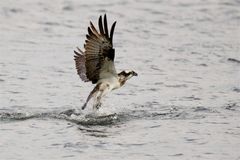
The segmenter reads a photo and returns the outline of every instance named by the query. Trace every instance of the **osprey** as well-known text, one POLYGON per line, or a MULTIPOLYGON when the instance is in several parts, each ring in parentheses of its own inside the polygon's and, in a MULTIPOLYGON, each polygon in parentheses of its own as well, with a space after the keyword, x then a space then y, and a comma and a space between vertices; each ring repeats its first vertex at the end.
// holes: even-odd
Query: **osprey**
POLYGON ((94 88, 90 93, 85 103, 82 107, 82 109, 86 109, 85 108, 90 99, 94 97, 94 101, 93 105, 94 109, 98 109, 101 105, 101 100, 106 94, 115 89, 119 88, 124 85, 127 80, 134 76, 137 76, 137 73, 131 70, 125 70, 117 74, 114 64, 115 50, 112 43, 114 30, 116 23, 116 21, 112 24, 109 35, 106 13, 104 16, 104 21, 101 15, 98 20, 99 32, 95 27, 90 20, 90 27, 88 27, 88 33, 86 36, 84 47, 85 51, 84 52, 77 47, 77 51, 74 50, 75 55, 74 56, 75 63, 78 74, 83 81, 86 82, 92 81, 92 84, 97 84, 94 88))

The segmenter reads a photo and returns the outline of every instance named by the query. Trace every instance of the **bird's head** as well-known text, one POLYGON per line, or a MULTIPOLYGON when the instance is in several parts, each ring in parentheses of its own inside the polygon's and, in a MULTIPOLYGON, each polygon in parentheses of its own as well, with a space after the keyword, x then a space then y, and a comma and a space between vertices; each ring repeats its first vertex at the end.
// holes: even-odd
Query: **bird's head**
POLYGON ((118 75, 120 82, 123 82, 123 84, 128 80, 134 76, 138 76, 138 75, 135 71, 131 70, 123 70, 122 72, 118 73, 118 75))

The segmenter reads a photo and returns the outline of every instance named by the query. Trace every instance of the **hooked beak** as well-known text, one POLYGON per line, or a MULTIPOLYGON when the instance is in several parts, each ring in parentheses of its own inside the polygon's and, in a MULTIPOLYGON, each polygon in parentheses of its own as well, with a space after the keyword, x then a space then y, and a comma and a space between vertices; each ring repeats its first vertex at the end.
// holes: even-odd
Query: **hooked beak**
POLYGON ((137 73, 133 71, 133 76, 138 76, 138 74, 137 73))

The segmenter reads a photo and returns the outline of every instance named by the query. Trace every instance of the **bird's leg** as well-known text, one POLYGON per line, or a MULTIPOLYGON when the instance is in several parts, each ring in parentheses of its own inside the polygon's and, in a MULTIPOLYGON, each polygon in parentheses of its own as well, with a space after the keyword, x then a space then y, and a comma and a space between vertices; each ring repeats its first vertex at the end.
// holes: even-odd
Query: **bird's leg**
POLYGON ((97 85, 96 85, 94 89, 91 91, 86 101, 82 107, 82 111, 83 110, 86 108, 87 104, 91 98, 96 96, 96 95, 99 90, 100 84, 99 84, 97 85))
POLYGON ((102 105, 101 100, 103 92, 101 91, 100 90, 97 96, 96 94, 95 101, 93 107, 93 109, 99 109, 101 106, 102 105))
POLYGON ((101 102, 102 98, 107 92, 109 88, 109 85, 107 84, 102 83, 99 88, 99 90, 98 94, 96 94, 95 98, 95 102, 93 106, 94 109, 99 109, 101 107, 102 103, 101 102))

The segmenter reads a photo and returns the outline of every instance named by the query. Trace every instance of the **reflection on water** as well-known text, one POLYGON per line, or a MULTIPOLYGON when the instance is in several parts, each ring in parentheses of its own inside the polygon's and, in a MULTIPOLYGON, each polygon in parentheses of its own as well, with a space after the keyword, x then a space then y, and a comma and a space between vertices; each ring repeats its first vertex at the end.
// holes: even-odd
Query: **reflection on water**
POLYGON ((0 112, 0 135, 1 139, 0 148, 1 152, 0 159, 53 159, 108 159, 112 157, 116 159, 177 159, 239 159, 239 149, 240 83, 240 71, 239 36, 240 4, 238 0, 218 1, 192 1, 188 0, 182 1, 139 0, 125 1, 98 1, 56 0, 43 2, 27 0, 13 1, 0 1, 0 4, 0 112), (76 73, 73 58, 73 51, 77 45, 82 49, 90 19, 96 25, 99 14, 108 14, 109 23, 117 19, 116 31, 113 40, 116 52, 116 66, 117 70, 132 68, 139 73, 138 78, 132 79, 122 88, 113 92, 106 98, 100 111, 94 113, 89 106, 85 112, 79 110, 93 86, 80 81, 76 73))

